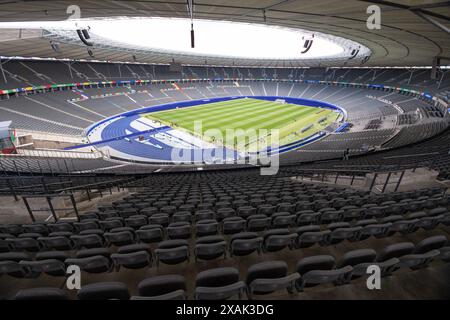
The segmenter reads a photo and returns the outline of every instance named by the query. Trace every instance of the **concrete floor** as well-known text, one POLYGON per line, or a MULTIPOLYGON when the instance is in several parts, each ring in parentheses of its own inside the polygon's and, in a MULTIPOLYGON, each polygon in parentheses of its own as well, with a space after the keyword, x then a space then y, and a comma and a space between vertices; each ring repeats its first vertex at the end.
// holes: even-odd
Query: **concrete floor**
MULTIPOLYGON (((321 254, 331 254, 338 260, 345 253, 351 250, 363 248, 374 248, 377 252, 390 244, 405 241, 416 243, 427 237, 435 235, 444 235, 450 238, 449 229, 440 227, 431 231, 420 231, 412 235, 396 235, 390 238, 378 239, 370 239, 356 243, 344 242, 334 246, 323 247, 317 246, 292 251, 287 249, 274 253, 269 253, 259 256, 255 253, 249 256, 195 262, 193 258, 188 262, 177 265, 166 265, 162 264, 158 267, 145 268, 136 270, 122 269, 118 272, 99 274, 82 273, 82 285, 105 281, 120 281, 126 283, 132 295, 137 295, 137 284, 145 278, 165 274, 181 274, 186 278, 190 299, 195 286, 195 277, 197 273, 207 269, 229 266, 238 268, 244 281, 249 266, 259 262, 271 260, 282 260, 288 262, 289 272, 294 272, 297 262, 304 257, 321 254)), ((306 289, 305 292, 291 295, 285 291, 281 291, 260 297, 262 299, 450 299, 450 265, 436 259, 427 269, 415 271, 404 269, 399 270, 390 277, 382 279, 382 289, 374 291, 367 290, 365 279, 360 278, 348 285, 337 287, 330 285, 323 285, 306 289)), ((63 286, 64 278, 42 275, 36 279, 18 279, 7 276, 0 277, 0 299, 11 298, 19 289, 34 287, 58 287, 63 286)), ((74 299, 77 292, 73 291, 69 293, 74 299)), ((190 241, 192 249, 194 239, 190 241)), ((110 250, 115 251, 114 246, 110 250)), ((156 247, 152 245, 152 250, 156 247)))
MULTIPOLYGON (((131 295, 137 295, 137 285, 143 279, 157 275, 170 274, 182 274, 186 279, 188 292, 191 299, 195 286, 195 278, 197 273, 207 269, 229 266, 238 268, 244 281, 249 266, 259 262, 271 260, 279 260, 286 261, 289 267, 289 272, 294 272, 297 262, 304 257, 321 254, 331 254, 338 260, 347 252, 354 249, 371 248, 378 252, 390 244, 406 241, 417 243, 423 239, 435 235, 444 235, 450 240, 450 229, 441 226, 431 231, 420 230, 414 234, 404 235, 397 234, 389 238, 379 239, 370 238, 364 241, 351 243, 346 241, 333 246, 321 247, 317 245, 306 249, 290 250, 286 249, 275 253, 266 253, 259 256, 255 253, 249 256, 195 262, 193 252, 195 240, 190 239, 191 255, 191 261, 174 266, 162 264, 158 267, 154 266, 138 270, 122 269, 118 272, 99 274, 82 273, 82 285, 105 281, 119 281, 127 284, 131 295)), ((364 279, 357 279, 350 284, 339 287, 335 287, 331 285, 323 285, 306 289, 303 293, 292 294, 282 291, 259 297, 263 299, 450 299, 450 264, 436 260, 427 269, 415 271, 403 269, 398 271, 390 277, 382 279, 382 289, 373 291, 368 290, 364 279)), ((4 275, 0 279, 0 299, 10 299, 19 289, 35 287, 62 287, 64 281, 63 277, 54 277, 46 275, 42 275, 35 279, 19 279, 4 275)), ((30 223, 30 218, 22 201, 16 202, 10 197, 0 197, 0 223, 30 223)), ((78 203, 80 214, 94 209, 99 205, 107 204, 120 199, 127 195, 127 190, 88 201, 83 200, 78 203)), ((37 219, 42 221, 50 215, 42 212, 37 219)), ((70 291, 71 297, 76 298, 76 291, 70 291)), ((153 252, 157 245, 150 245, 153 252)), ((110 251, 114 252, 116 248, 112 247, 110 251)))

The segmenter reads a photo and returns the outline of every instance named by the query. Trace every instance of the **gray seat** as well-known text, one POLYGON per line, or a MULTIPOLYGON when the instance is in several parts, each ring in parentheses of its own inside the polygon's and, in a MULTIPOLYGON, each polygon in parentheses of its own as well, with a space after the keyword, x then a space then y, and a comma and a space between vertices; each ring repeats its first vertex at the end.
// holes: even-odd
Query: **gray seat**
POLYGON ((290 233, 288 229, 273 229, 267 231, 263 233, 263 250, 267 252, 274 252, 282 250, 286 248, 292 249, 294 245, 294 242, 297 237, 297 233, 290 233))
POLYGON ((103 247, 104 243, 103 239, 100 235, 96 234, 90 234, 86 235, 74 235, 69 238, 74 242, 76 248, 90 248, 103 247))
POLYGON ((141 242, 148 243, 153 243, 161 241, 164 239, 164 230, 162 226, 160 225, 149 225, 141 227, 139 230, 136 231, 137 240, 141 242))
POLYGON ((338 269, 334 269, 335 265, 335 260, 333 256, 327 255, 320 255, 304 258, 299 261, 296 268, 301 277, 296 283, 296 287, 299 292, 303 291, 305 287, 315 286, 316 285, 326 283, 333 283, 336 285, 347 283, 350 281, 353 268, 350 266, 346 266, 338 269))
POLYGON ((144 250, 140 251, 125 253, 115 253, 111 255, 111 257, 117 272, 122 267, 129 269, 138 269, 148 267, 152 265, 152 258, 148 251, 144 250))
POLYGON ((327 270, 313 270, 303 274, 296 284, 296 287, 299 292, 303 291, 305 287, 308 287, 326 283, 332 283, 335 285, 339 285, 346 284, 350 282, 353 269, 351 266, 347 266, 339 269, 327 270))
POLYGON ((295 231, 299 236, 304 233, 307 232, 319 232, 321 229, 319 225, 304 225, 306 226, 302 226, 295 229, 295 231))
POLYGON ((271 293, 278 290, 286 289, 289 293, 293 293, 295 289, 295 283, 300 277, 299 273, 295 273, 288 275, 288 269, 287 264, 283 261, 265 261, 251 266, 248 270, 246 281, 246 283, 249 289, 249 298, 253 298, 254 295, 271 293))
POLYGON ((444 236, 434 236, 427 238, 418 243, 413 252, 396 256, 400 259, 399 267, 407 267, 413 270, 425 268, 436 258, 440 255, 440 250, 447 242, 447 238, 444 236))
POLYGON ((233 235, 230 240, 230 249, 229 247, 230 256, 236 255, 237 256, 244 256, 252 254, 254 251, 261 255, 262 248, 263 238, 256 233, 252 232, 244 232, 238 233, 233 235))
POLYGON ((228 217, 230 218, 225 218, 222 222, 222 224, 223 234, 227 235, 228 234, 234 234, 239 233, 244 231, 246 227, 246 220, 240 217, 228 217))
POLYGON ((125 219, 125 221, 126 225, 135 229, 139 229, 140 227, 145 225, 148 223, 147 216, 143 215, 136 215, 125 219))
POLYGON ((320 223, 322 224, 333 223, 341 221, 343 217, 342 218, 342 213, 344 212, 331 210, 329 211, 322 212, 320 218, 320 223))
POLYGON ((178 211, 177 213, 176 211, 172 217, 173 223, 184 222, 186 222, 191 223, 192 219, 192 216, 190 212, 188 211, 178 211))
POLYGON ((104 221, 99 221, 99 224, 101 228, 105 231, 110 231, 111 229, 123 227, 124 226, 123 221, 121 218, 114 218, 116 219, 112 219, 104 221))
POLYGON ((415 270, 425 268, 436 258, 440 255, 440 254, 439 250, 432 250, 425 253, 417 254, 418 253, 404 255, 399 257, 398 259, 400 260, 399 266, 402 267, 408 267, 413 270, 415 270))
POLYGON ((389 232, 389 236, 395 234, 395 232, 399 232, 402 234, 407 234, 415 232, 418 230, 418 224, 420 220, 418 219, 410 219, 406 220, 399 220, 392 222, 392 225, 389 232))
POLYGON ((376 262, 376 254, 375 250, 371 249, 358 249, 347 252, 342 258, 337 267, 342 268, 346 266, 353 266, 352 278, 356 278, 364 276, 367 276, 367 270, 369 266, 376 265, 380 268, 382 278, 383 277, 389 275, 393 272, 398 269, 398 265, 400 260, 396 258, 392 258, 383 262, 376 262))
POLYGON ((63 290, 58 288, 43 287, 41 288, 37 288, 23 289, 18 291, 14 296, 13 300, 68 300, 69 298, 67 292, 63 290))
POLYGON ((419 254, 425 253, 430 251, 433 250, 438 250, 445 246, 447 243, 447 238, 443 235, 437 235, 439 236, 435 236, 429 237, 419 242, 416 246, 414 253, 419 254))
POLYGON ((296 216, 295 215, 288 212, 278 212, 272 215, 272 226, 275 228, 285 228, 289 227, 294 224, 296 216))
POLYGON ((32 260, 30 256, 26 253, 22 252, 7 252, 3 253, 0 253, 0 261, 10 261, 19 262, 23 260, 27 261, 28 260, 32 260))
POLYGON ((270 226, 271 222, 271 218, 270 218, 265 215, 259 214, 255 214, 257 215, 252 215, 247 218, 247 230, 251 232, 258 231, 262 231, 267 230, 270 226))
POLYGON ((334 245, 343 242, 344 240, 353 241, 357 241, 357 240, 362 229, 362 227, 352 227, 350 228, 338 228, 334 230, 327 236, 326 240, 325 240, 327 244, 334 245))
POLYGON ((242 206, 237 208, 237 215, 242 218, 246 219, 251 216, 256 214, 256 208, 255 208, 251 206, 242 206))
POLYGON ((156 259, 156 265, 159 266, 159 261, 169 265, 173 264, 177 264, 185 261, 189 261, 190 256, 189 251, 189 244, 187 240, 176 239, 178 240, 167 240, 159 243, 158 247, 155 251, 156 259))
POLYGON ((103 256, 109 259, 111 254, 111 253, 108 248, 88 248, 90 249, 86 249, 78 250, 76 254, 76 258, 85 258, 95 256, 103 256))
POLYGON ((4 260, 6 261, 0 261, 0 276, 7 274, 7 275, 18 278, 22 278, 27 277, 28 273, 28 269, 23 265, 22 266, 19 262, 8 260, 4 260))
POLYGON ((332 232, 329 230, 325 230, 323 231, 319 231, 305 232, 298 236, 295 243, 296 248, 307 248, 312 246, 316 244, 325 245, 328 238, 328 235, 332 232))
POLYGON ((364 209, 355 207, 354 208, 350 208, 346 210, 345 211, 343 207, 342 210, 344 210, 344 213, 342 215, 342 221, 346 221, 347 222, 360 219, 363 215, 364 209))
POLYGON ((18 251, 26 251, 33 252, 40 251, 42 247, 42 245, 37 239, 29 237, 25 237, 23 238, 10 238, 6 239, 7 242, 12 249, 18 251))
POLYGON ((189 239, 191 236, 191 226, 189 222, 185 222, 179 221, 181 222, 176 222, 169 224, 169 225, 166 229, 167 235, 169 239, 189 239))
POLYGON ((47 225, 39 223, 34 223, 30 224, 23 224, 22 227, 23 230, 22 233, 37 233, 42 235, 46 235, 48 234, 48 230, 47 225))
POLYGON ((295 204, 284 202, 283 203, 279 203, 277 206, 277 211, 280 212, 284 212, 295 213, 295 204))
POLYGON ((110 299, 119 300, 129 300, 130 297, 127 286, 123 283, 119 282, 99 282, 101 283, 96 283, 85 285, 79 290, 77 296, 79 300, 112 300, 110 299))
MULTIPOLYGON (((69 256, 70 255, 63 251, 40 251, 42 252, 38 252, 34 257, 35 260, 41 260, 54 259, 58 260, 62 262, 67 261, 65 260, 69 258, 69 256)), ((25 259, 25 261, 27 260, 29 259, 25 259)))
POLYGON ((216 220, 220 222, 221 221, 226 218, 235 216, 236 214, 235 210, 232 208, 219 208, 221 209, 217 209, 216 212, 215 216, 216 220))
POLYGON ((65 263, 61 261, 56 259, 45 259, 47 260, 31 261, 20 261, 20 264, 24 266, 27 270, 27 277, 36 278, 43 273, 54 276, 66 276, 66 268, 65 263))
POLYGON ((155 214, 150 217, 149 218, 149 224, 162 225, 160 226, 167 227, 169 224, 170 219, 168 214, 160 213, 156 213, 158 214, 155 214))
POLYGON ((135 296, 131 297, 131 300, 183 300, 187 299, 185 278, 180 275, 163 275, 149 278, 142 280, 138 285, 138 290, 139 296, 135 296))
POLYGON ((110 259, 104 256, 100 255, 95 255, 97 256, 93 256, 82 258, 72 258, 66 259, 65 263, 67 266, 74 265, 79 266, 81 270, 90 273, 96 273, 111 272, 113 265, 110 259))
POLYGON ((198 259, 207 260, 212 260, 218 258, 222 256, 226 259, 226 248, 227 244, 224 238, 221 236, 212 235, 214 236, 208 236, 202 237, 197 239, 194 251, 196 262, 198 259))
POLYGON ((382 224, 372 224, 364 226, 359 232, 358 241, 364 240, 369 238, 369 237, 373 236, 376 238, 380 238, 387 237, 389 233, 392 223, 386 223, 382 224))
POLYGON ((195 226, 196 232, 197 237, 201 237, 205 236, 214 235, 218 233, 218 229, 219 225, 217 221, 213 219, 205 219, 207 220, 203 220, 197 221, 197 222, 195 226))
POLYGON ((38 241, 40 241, 43 247, 47 249, 63 250, 72 250, 74 246, 73 242, 68 238, 63 236, 57 236, 55 237, 42 237, 38 238, 38 241))
POLYGON ((50 232, 73 232, 74 230, 73 224, 61 222, 56 222, 58 223, 51 223, 47 224, 47 226, 50 232))
POLYGON ((309 225, 315 225, 319 224, 320 217, 320 213, 313 212, 309 213, 305 213, 299 214, 297 211, 296 223, 298 226, 309 225))
POLYGON ((239 279, 239 272, 236 268, 226 267, 224 268, 219 268, 207 270, 199 273, 196 278, 196 286, 194 296, 196 300, 224 300, 236 296, 240 299, 242 298, 246 290, 246 284, 239 279))
POLYGON ((194 221, 198 222, 197 221, 214 219, 214 211, 210 210, 200 210, 196 212, 195 211, 194 217, 194 221))
POLYGON ((450 246, 446 246, 448 247, 444 247, 439 250, 440 252, 440 259, 445 262, 450 262, 450 246))
POLYGON ((78 222, 74 222, 73 224, 78 233, 85 230, 98 229, 99 226, 97 221, 89 221, 85 220, 87 221, 78 222))
POLYGON ((310 271, 313 270, 330 270, 334 268, 335 266, 335 259, 333 256, 329 255, 316 255, 318 256, 313 256, 304 258, 297 263, 296 271, 301 275, 305 274, 310 271))
POLYGON ((417 226, 426 230, 432 230, 436 228, 440 222, 443 217, 442 215, 440 215, 436 216, 424 217, 418 220, 417 226))
POLYGON ((383 249, 383 250, 377 257, 376 261, 379 262, 383 262, 388 260, 392 258, 399 258, 402 256, 406 255, 411 254, 414 252, 415 248, 414 244, 410 242, 400 242, 402 243, 398 243, 390 245, 389 245, 383 249))
POLYGON ((24 231, 21 225, 13 224, 3 224, 1 225, 0 226, 0 232, 6 234, 10 234, 16 236, 23 232, 25 232, 24 231))

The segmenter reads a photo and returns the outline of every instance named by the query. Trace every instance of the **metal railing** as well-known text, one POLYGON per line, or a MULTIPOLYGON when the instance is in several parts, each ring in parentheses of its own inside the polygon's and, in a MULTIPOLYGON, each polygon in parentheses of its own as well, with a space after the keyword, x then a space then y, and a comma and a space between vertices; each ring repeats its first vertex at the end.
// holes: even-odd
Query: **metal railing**
POLYGON ((80 221, 79 214, 75 199, 73 194, 65 194, 61 195, 53 194, 49 194, 45 195, 35 195, 23 196, 22 198, 33 223, 37 221, 33 213, 38 212, 50 212, 53 217, 55 223, 59 220, 59 216, 57 214, 58 211, 63 211, 65 212, 73 210, 75 213, 78 222, 80 221), (72 208, 55 208, 53 201, 56 198, 69 198, 72 206, 72 208), (48 209, 35 209, 31 207, 29 199, 45 199, 48 205, 48 209))
POLYGON ((5 154, 5 158, 13 158, 18 157, 22 158, 23 156, 34 157, 58 158, 67 158, 88 159, 98 159, 103 157, 102 153, 97 151, 88 152, 72 151, 65 150, 43 149, 17 149, 18 154, 6 155, 5 154))
POLYGON ((125 187, 126 184, 135 179, 134 177, 129 178, 111 179, 112 178, 99 182, 97 176, 61 176, 49 178, 44 176, 38 177, 34 176, 10 177, 0 177, 0 183, 4 186, 0 188, 0 195, 8 195, 13 197, 18 202, 19 197, 34 196, 38 196, 44 194, 71 194, 78 191, 85 192, 90 202, 94 195, 98 194, 102 198, 104 193, 109 192, 111 195, 113 188, 117 187, 118 192, 125 187), (93 178, 95 182, 91 183, 84 182, 93 178), (78 178, 84 180, 82 181, 77 183, 78 178))
POLYGON ((293 171, 291 176, 297 179, 306 181, 337 184, 345 186, 349 186, 353 187, 357 185, 357 182, 364 182, 363 186, 359 185, 362 189, 366 189, 372 193, 377 186, 381 186, 380 192, 384 194, 387 190, 389 185, 394 185, 394 189, 393 192, 397 192, 403 180, 407 170, 382 171, 358 170, 350 169, 346 170, 324 169, 298 169, 293 171), (369 177, 372 173, 374 177, 369 177))

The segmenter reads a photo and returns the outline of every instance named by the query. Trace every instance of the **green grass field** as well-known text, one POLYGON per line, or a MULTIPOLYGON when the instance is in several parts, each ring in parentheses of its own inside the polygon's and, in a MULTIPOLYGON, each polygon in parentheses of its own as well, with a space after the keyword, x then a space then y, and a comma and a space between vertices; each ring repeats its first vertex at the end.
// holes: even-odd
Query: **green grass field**
MULTIPOLYGON (((204 140, 224 145, 236 149, 241 149, 236 144, 232 145, 217 139, 205 136, 205 131, 213 129, 219 130, 224 138, 227 129, 257 130, 264 129, 279 129, 279 145, 284 145, 311 135, 321 130, 336 120, 339 114, 331 110, 291 104, 287 104, 247 98, 248 99, 239 99, 196 106, 150 113, 143 116, 158 121, 166 125, 195 134, 195 121, 201 121, 202 125, 201 135, 204 140), (305 130, 309 125, 313 125, 305 131, 305 130)), ((270 137, 262 138, 257 141, 248 140, 245 144, 246 150, 255 151, 260 150, 271 144, 270 137)))

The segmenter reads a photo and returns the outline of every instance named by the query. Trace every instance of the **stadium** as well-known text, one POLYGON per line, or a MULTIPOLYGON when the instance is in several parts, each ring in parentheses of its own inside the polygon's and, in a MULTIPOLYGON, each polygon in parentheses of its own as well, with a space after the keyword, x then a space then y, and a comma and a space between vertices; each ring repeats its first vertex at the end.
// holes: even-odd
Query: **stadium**
POLYGON ((440 1, 352 1, 319 0, 314 2, 294 0, 224 1, 197 0, 143 1, 12 1, 0 2, 0 300, 8 300, 387 300, 446 300, 450 298, 450 78, 449 3, 440 1))

